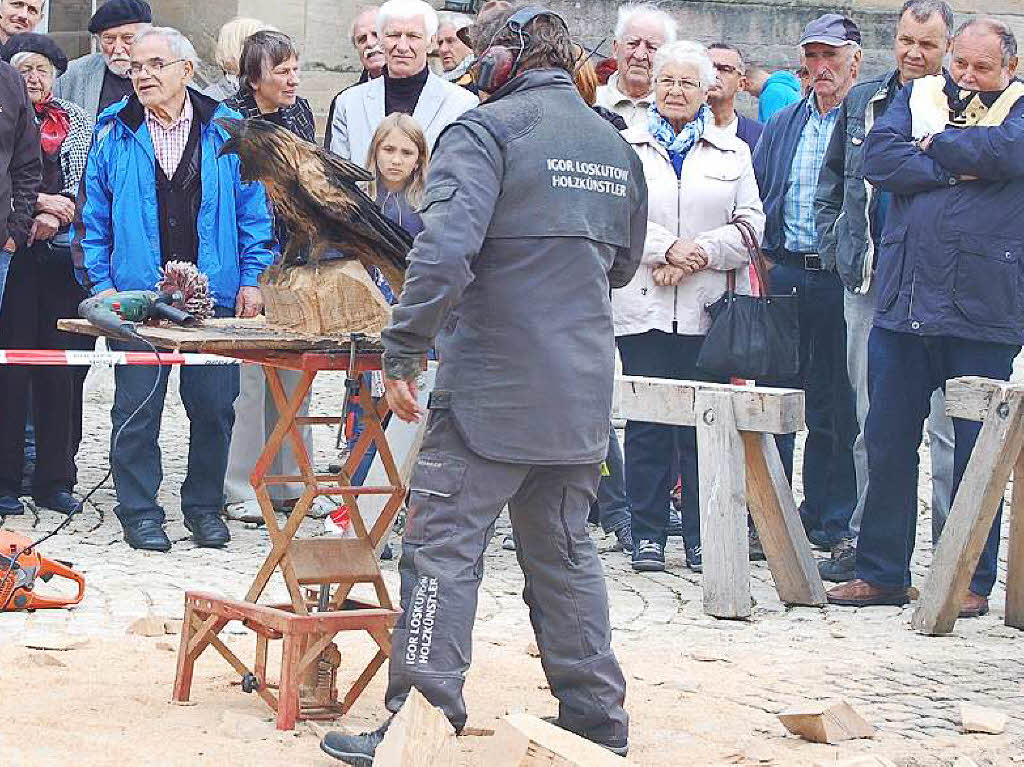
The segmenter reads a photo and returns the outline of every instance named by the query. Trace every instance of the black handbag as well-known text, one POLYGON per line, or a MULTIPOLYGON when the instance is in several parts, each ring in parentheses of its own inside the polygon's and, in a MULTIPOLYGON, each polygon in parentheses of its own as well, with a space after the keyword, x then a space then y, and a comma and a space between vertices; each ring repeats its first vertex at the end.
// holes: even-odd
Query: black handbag
POLYGON ((727 273, 727 290, 717 301, 705 307, 712 319, 712 325, 705 338, 696 365, 702 370, 719 378, 738 378, 779 382, 795 379, 799 371, 799 310, 796 292, 788 295, 771 295, 767 265, 752 227, 748 222, 736 220, 731 223, 738 228, 761 287, 762 297, 736 294, 736 270, 727 273))

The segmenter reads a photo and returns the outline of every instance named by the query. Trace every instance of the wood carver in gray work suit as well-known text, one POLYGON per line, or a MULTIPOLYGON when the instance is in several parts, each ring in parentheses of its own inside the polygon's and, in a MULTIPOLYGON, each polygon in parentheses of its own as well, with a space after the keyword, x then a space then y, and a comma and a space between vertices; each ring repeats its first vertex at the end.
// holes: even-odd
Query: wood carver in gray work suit
MULTIPOLYGON (((396 713, 414 685, 461 730, 468 719, 463 694, 484 555, 497 516, 507 503, 525 581, 524 593, 550 689, 559 702, 558 725, 623 755, 627 750, 628 717, 624 709, 625 681, 613 652, 604 576, 586 525, 607 447, 614 372, 614 343, 609 289, 627 284, 640 262, 646 230, 647 192, 640 161, 612 127, 582 101, 572 82, 573 53, 564 20, 549 11, 528 7, 517 12, 499 12, 481 22, 477 50, 512 60, 511 80, 489 84, 490 99, 449 126, 436 144, 421 211, 424 227, 412 250, 404 291, 384 334, 387 398, 397 416, 409 421, 421 417, 414 393, 423 358, 436 337, 440 361, 425 439, 413 475, 400 569, 402 617, 394 633, 385 706, 396 713)), ((350 764, 369 765, 386 728, 355 736, 329 732, 321 744, 324 751, 350 764)))

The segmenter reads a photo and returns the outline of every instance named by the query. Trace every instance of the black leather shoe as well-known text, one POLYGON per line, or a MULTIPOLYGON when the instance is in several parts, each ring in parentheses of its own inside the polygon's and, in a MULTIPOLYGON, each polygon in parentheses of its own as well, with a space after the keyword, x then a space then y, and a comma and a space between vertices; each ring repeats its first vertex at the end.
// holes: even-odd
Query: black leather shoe
POLYGON ((335 758, 347 764, 359 767, 371 767, 376 750, 384 738, 391 720, 389 719, 379 728, 372 732, 350 735, 335 731, 328 732, 322 740, 320 746, 322 751, 335 758))
POLYGON ((222 517, 216 513, 206 513, 192 518, 186 518, 184 522, 185 527, 191 532, 195 544, 200 547, 211 548, 219 548, 225 546, 230 540, 230 533, 222 517))
POLYGON ((18 497, 13 495, 0 495, 0 516, 19 516, 24 514, 25 510, 24 506, 18 497))
POLYGON ((147 518, 129 521, 122 521, 126 541, 130 547, 140 550, 167 552, 171 549, 171 542, 167 536, 161 524, 155 520, 147 518))
POLYGON ((33 495, 33 499, 37 506, 49 509, 65 515, 70 515, 78 510, 79 502, 67 489, 59 488, 48 493, 37 495, 33 495))
POLYGON ((628 742, 625 737, 611 738, 600 736, 594 733, 582 732, 578 732, 561 723, 558 717, 542 717, 543 721, 547 722, 567 731, 571 732, 596 744, 621 757, 626 757, 628 753, 628 742))

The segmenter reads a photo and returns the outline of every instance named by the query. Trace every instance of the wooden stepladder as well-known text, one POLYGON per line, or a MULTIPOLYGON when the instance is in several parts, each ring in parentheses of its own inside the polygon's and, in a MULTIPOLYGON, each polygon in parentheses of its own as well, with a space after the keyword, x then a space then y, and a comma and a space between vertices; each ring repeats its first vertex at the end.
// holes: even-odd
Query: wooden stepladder
POLYGON ((364 429, 339 474, 317 474, 299 431, 300 425, 338 425, 342 416, 299 416, 300 407, 320 370, 345 370, 354 374, 381 368, 381 352, 361 352, 352 360, 350 352, 262 353, 240 352, 232 356, 262 365, 280 417, 250 475, 273 548, 242 601, 200 592, 187 592, 173 695, 175 701, 188 701, 195 660, 211 646, 240 674, 243 692, 255 692, 277 713, 277 729, 291 730, 298 719, 334 718, 348 711, 390 655, 391 632, 400 614, 391 601, 376 557, 406 495, 406 488, 384 432, 383 420, 389 411, 385 402, 374 403, 366 386, 360 392, 364 429), (315 497, 340 496, 349 508, 354 537, 295 538, 315 497), (375 653, 340 700, 335 677, 342 660, 333 638, 342 631, 364 631, 371 637, 375 653), (251 669, 217 636, 230 621, 239 620, 256 634, 256 659, 251 669), (375 445, 385 467, 386 485, 353 487, 351 478, 370 445, 375 445), (269 485, 302 482, 305 489, 281 528, 269 494, 269 485), (276 570, 281 573, 291 601, 285 605, 257 603, 276 570), (270 466, 287 441, 297 460, 300 475, 270 475, 270 466), (267 679, 268 644, 275 639, 282 642, 280 681, 275 685, 267 679), (371 527, 365 523, 356 499, 377 496, 387 499, 371 527), (303 373, 296 388, 287 395, 277 370, 296 370, 303 373), (353 586, 362 583, 374 586, 376 604, 351 598, 353 586))
POLYGON ((982 422, 981 430, 966 468, 937 548, 912 621, 913 627, 925 634, 938 635, 947 634, 952 630, 1006 489, 1011 473, 1014 477, 1009 540, 1005 625, 1024 630, 1024 444, 1024 385, 973 377, 964 377, 948 381, 946 387, 947 412, 951 417, 982 422))
POLYGON ((749 548, 747 524, 748 509, 759 534, 780 600, 787 605, 822 606, 826 594, 772 435, 796 432, 804 427, 804 393, 800 391, 626 376, 617 378, 618 410, 626 419, 680 426, 695 426, 697 431, 703 572, 704 612, 718 618, 745 618, 751 615, 749 548))

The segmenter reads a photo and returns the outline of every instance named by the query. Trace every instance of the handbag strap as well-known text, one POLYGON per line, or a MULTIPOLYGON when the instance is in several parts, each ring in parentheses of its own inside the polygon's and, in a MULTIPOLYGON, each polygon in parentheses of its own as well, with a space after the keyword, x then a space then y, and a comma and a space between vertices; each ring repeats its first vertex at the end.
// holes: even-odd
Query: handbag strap
MULTIPOLYGON (((753 266, 759 283, 765 295, 770 293, 767 263, 752 225, 747 220, 737 218, 729 223, 737 227, 744 245, 747 250, 750 261, 753 266)), ((731 270, 726 278, 732 292, 735 287, 735 270, 731 270)))

